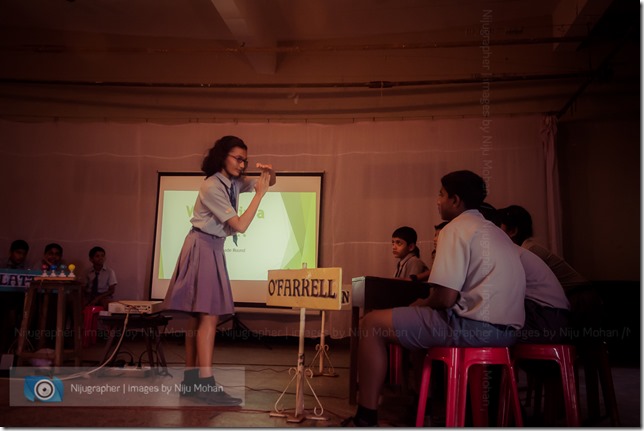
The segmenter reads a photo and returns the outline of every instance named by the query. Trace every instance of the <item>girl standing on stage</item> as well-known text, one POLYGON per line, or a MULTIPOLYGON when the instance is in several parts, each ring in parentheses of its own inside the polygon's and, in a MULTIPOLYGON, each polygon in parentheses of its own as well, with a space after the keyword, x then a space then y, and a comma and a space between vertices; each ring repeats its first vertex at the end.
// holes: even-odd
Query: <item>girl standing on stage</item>
POLYGON ((186 335, 186 366, 181 395, 194 397, 209 404, 236 405, 241 403, 241 399, 232 397, 216 385, 212 372, 212 362, 216 329, 219 317, 234 314, 234 306, 224 251, 225 236, 233 235, 236 244, 236 234, 245 232, 254 218, 262 199, 270 186, 275 185, 276 179, 271 165, 255 164, 262 171, 258 179, 250 179, 242 175, 248 166, 247 147, 240 138, 233 136, 224 136, 215 143, 202 163, 202 171, 207 175, 200 188, 191 219, 192 227, 185 240, 163 304, 166 309, 189 312, 191 316, 186 335), (255 194, 242 216, 237 214, 238 193, 252 191, 254 187, 255 194))

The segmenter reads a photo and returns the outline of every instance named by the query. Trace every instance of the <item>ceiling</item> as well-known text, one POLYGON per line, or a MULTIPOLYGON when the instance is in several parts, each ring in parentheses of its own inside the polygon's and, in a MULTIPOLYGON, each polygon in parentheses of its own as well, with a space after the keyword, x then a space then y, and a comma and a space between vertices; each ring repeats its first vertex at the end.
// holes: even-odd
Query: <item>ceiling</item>
POLYGON ((610 95, 639 93, 639 2, 633 0, 121 0, 0 0, 0 118, 101 118, 126 120, 213 121, 236 119, 321 120, 343 118, 404 118, 566 112, 578 95, 610 82, 610 95))

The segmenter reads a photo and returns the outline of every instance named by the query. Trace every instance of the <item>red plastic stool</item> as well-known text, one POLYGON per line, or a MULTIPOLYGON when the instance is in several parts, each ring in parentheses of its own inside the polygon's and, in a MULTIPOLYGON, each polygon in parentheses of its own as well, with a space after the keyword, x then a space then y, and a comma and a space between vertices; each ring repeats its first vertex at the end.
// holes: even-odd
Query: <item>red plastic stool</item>
POLYGON ((390 384, 395 385, 401 385, 403 382, 402 370, 403 362, 403 350, 401 346, 397 344, 391 343, 389 346, 389 378, 390 384))
POLYGON ((87 347, 96 343, 97 330, 98 314, 105 309, 101 306, 86 306, 83 310, 84 329, 82 333, 82 347, 87 347))
MULTIPOLYGON (((417 428, 423 426, 431 373, 432 361, 443 361, 447 367, 447 376, 446 418, 445 427, 463 427, 465 423, 465 413, 467 396, 468 376, 470 368, 474 365, 503 365, 506 371, 502 384, 499 417, 501 426, 507 425, 507 411, 506 392, 509 392, 516 426, 523 426, 521 410, 512 362, 511 362, 508 348, 502 347, 434 347, 429 349, 425 359, 419 397, 416 424, 417 428)), ((476 425, 487 422, 487 412, 481 413, 483 383, 481 379, 482 375, 477 373, 471 380, 471 385, 473 418, 476 425)))
POLYGON ((559 366, 562 383, 567 425, 571 427, 579 427, 580 425, 576 383, 574 370, 575 350, 574 346, 561 344, 518 344, 512 347, 511 352, 514 363, 523 360, 546 360, 556 362, 559 366))

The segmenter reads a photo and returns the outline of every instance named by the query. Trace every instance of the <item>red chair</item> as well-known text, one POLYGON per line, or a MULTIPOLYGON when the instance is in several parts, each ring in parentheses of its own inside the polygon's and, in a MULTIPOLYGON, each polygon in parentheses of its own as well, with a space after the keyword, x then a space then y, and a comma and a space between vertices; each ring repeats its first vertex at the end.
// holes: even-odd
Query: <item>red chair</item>
MULTIPOLYGON (((463 427, 465 423, 465 414, 467 397, 468 377, 471 366, 478 365, 503 365, 506 371, 501 386, 501 399, 499 405, 499 422, 500 426, 506 426, 508 417, 506 397, 509 394, 516 426, 522 426, 521 409, 513 367, 507 347, 434 347, 429 349, 425 359, 420 389, 416 423, 416 427, 423 427, 425 411, 431 376, 432 361, 440 361, 446 364, 447 368, 446 427, 463 427)), ((487 423, 487 410, 483 402, 484 383, 480 369, 474 369, 470 384, 473 422, 476 427, 487 423)))
POLYGON ((97 330, 98 316, 100 312, 105 309, 101 306, 86 306, 83 310, 84 329, 82 333, 82 347, 84 348, 94 344, 96 344, 97 330))
MULTIPOLYGON (((523 360, 535 360, 552 361, 556 362, 559 368, 561 377, 567 425, 573 427, 579 427, 580 423, 575 374, 574 367, 575 353, 575 349, 573 345, 557 344, 550 345, 542 344, 517 344, 511 348, 511 353, 514 364, 523 360)), ((535 405, 540 405, 540 402, 535 401, 535 405)))
POLYGON ((391 385, 403 385, 403 350, 401 346, 397 344, 391 343, 389 346, 389 380, 391 385))

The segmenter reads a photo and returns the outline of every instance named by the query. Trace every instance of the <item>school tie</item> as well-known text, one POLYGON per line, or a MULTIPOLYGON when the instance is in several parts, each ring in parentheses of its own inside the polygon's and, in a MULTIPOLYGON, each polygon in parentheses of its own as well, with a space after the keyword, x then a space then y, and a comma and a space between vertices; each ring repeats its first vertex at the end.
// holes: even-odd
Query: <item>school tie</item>
POLYGON ((231 204, 235 210, 237 210, 236 205, 235 185, 234 182, 231 182, 231 185, 229 189, 229 197, 231 204))
POLYGON ((91 297, 93 298, 97 296, 99 294, 98 293, 99 271, 95 271, 95 277, 93 280, 91 291, 91 297))
MULTIPOLYGON (((229 199, 234 210, 237 211, 236 197, 235 188, 234 190, 235 184, 235 183, 231 181, 231 185, 229 189, 229 199)), ((235 245, 236 246, 237 246, 237 242, 238 236, 235 232, 235 234, 233 234, 233 241, 235 245)))

